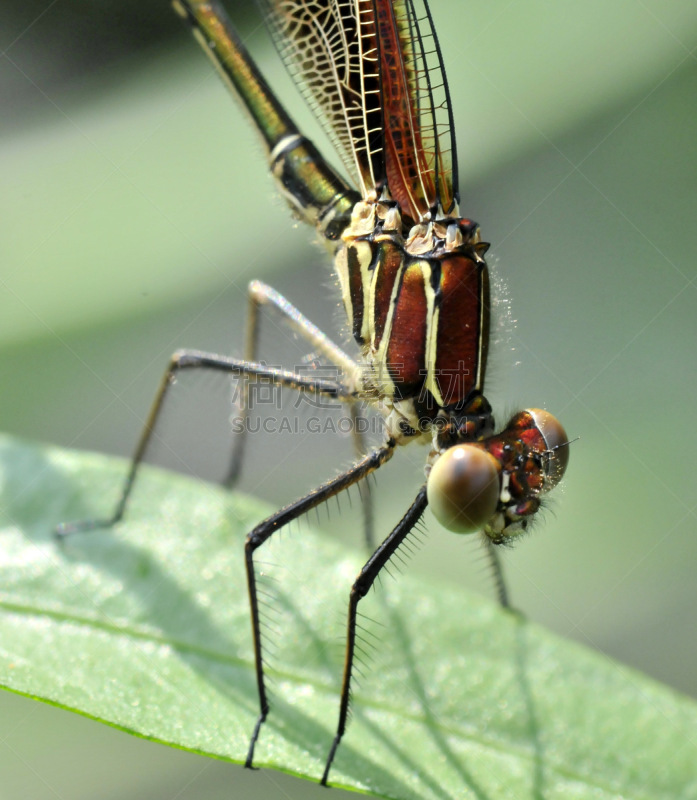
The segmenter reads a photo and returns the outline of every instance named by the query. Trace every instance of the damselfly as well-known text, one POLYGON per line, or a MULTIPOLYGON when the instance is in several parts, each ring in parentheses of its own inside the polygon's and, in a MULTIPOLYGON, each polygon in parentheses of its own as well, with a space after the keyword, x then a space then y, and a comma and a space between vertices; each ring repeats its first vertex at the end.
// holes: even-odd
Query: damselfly
MULTIPOLYGON (((450 530, 460 533, 482 531, 489 549, 510 542, 526 528, 540 506, 542 496, 560 480, 568 461, 568 438, 558 421, 544 410, 532 409, 517 413, 498 435, 484 389, 489 333, 489 279, 478 224, 460 215, 453 115, 441 53, 427 0, 260 0, 283 59, 328 132, 355 185, 344 181, 301 133, 265 81, 216 0, 175 0, 175 9, 189 21, 199 42, 250 114, 267 147, 271 172, 294 213, 314 227, 332 256, 349 325, 360 354, 356 360, 332 342, 280 294, 258 281, 250 285, 245 360, 196 351, 180 351, 172 357, 137 447, 119 503, 111 519, 61 525, 60 534, 112 524, 122 518, 139 467, 174 376, 182 370, 212 370, 238 377, 245 387, 258 380, 343 401, 355 415, 358 403, 368 403, 384 417, 385 441, 345 471, 258 524, 247 536, 245 551, 259 708, 245 763, 252 767, 256 743, 269 712, 254 556, 259 548, 288 523, 357 483, 388 461, 398 448, 415 441, 427 441, 426 481, 398 524, 377 547, 350 588, 345 660, 337 726, 321 780, 324 785, 347 724, 356 642, 357 610, 360 602, 430 504, 437 519, 450 530), (268 368, 257 361, 259 311, 264 305, 285 317, 294 330, 340 371, 337 379, 319 379, 292 371, 268 368)), ((231 470, 230 483, 239 471, 243 447, 239 442, 231 470)))

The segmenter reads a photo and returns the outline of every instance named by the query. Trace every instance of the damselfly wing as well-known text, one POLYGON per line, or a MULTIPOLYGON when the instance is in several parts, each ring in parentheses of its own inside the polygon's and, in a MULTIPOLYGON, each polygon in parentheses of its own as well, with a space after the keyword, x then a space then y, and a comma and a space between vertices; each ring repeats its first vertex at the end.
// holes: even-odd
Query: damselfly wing
MULTIPOLYGON (((349 591, 346 651, 337 725, 320 782, 325 784, 347 724, 355 654, 358 605, 430 504, 437 519, 449 530, 464 533, 481 531, 488 547, 507 544, 528 527, 546 493, 560 481, 568 462, 568 440, 560 423, 548 412, 532 408, 516 414, 498 434, 484 388, 489 335, 490 298, 486 251, 477 223, 460 215, 453 116, 442 56, 427 0, 259 0, 281 56, 329 135, 353 183, 344 180, 300 132, 255 65, 220 5, 213 0, 174 0, 175 8, 191 25, 198 40, 250 114, 267 148, 271 172, 295 214, 312 225, 332 256, 349 327, 358 350, 356 359, 332 342, 280 294, 258 281, 250 283, 248 337, 244 360, 195 351, 180 351, 172 357, 137 447, 119 503, 110 519, 63 524, 58 534, 113 524, 123 516, 136 475, 174 376, 181 370, 214 370, 248 382, 260 380, 343 401, 355 415, 357 403, 367 403, 383 415, 384 442, 345 471, 258 524, 247 536, 245 554, 260 712, 250 740, 245 764, 253 766, 255 746, 269 713, 255 561, 257 550, 288 523, 357 483, 389 461, 397 449, 416 441, 427 442, 426 480, 402 518, 371 555, 349 591), (286 318, 293 329, 339 370, 335 381, 268 367, 257 361, 258 312, 264 305, 286 318)), ((229 482, 239 474, 243 447, 238 443, 229 482)))

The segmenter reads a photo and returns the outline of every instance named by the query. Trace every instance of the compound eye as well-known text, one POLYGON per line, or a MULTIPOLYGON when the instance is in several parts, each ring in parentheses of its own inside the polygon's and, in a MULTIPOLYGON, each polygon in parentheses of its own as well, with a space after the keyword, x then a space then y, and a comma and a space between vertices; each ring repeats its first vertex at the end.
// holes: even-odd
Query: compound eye
POLYGON ((532 417, 545 442, 546 450, 544 468, 545 473, 544 492, 548 491, 558 484, 565 472, 569 461, 569 441, 566 431, 558 420, 547 411, 540 409, 529 409, 528 412, 532 417))
POLYGON ((498 462, 490 453, 472 445, 456 445, 444 452, 434 464, 428 477, 427 488, 428 501, 435 517, 447 530, 459 533, 471 533, 481 530, 492 518, 496 510, 500 493, 499 470, 498 462))

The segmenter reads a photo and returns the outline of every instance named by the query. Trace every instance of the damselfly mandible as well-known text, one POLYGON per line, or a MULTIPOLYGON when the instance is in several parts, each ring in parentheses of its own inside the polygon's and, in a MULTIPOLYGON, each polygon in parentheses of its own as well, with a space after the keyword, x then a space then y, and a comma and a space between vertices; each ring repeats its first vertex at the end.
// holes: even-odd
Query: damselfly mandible
MULTIPOLYGON (((198 40, 250 114, 267 147, 271 172, 295 214, 313 226, 333 257, 348 322, 361 357, 354 359, 333 343, 281 295, 258 281, 249 286, 250 314, 245 360, 185 350, 173 355, 140 440, 117 508, 109 520, 63 524, 59 534, 114 524, 123 516, 135 477, 174 375, 181 370, 215 370, 249 381, 263 379, 274 384, 339 399, 353 409, 358 402, 368 403, 384 416, 385 442, 339 475, 262 522, 247 536, 245 552, 260 710, 245 762, 252 767, 255 745, 269 713, 254 558, 257 549, 284 525, 357 483, 388 461, 398 447, 420 440, 430 444, 424 484, 403 517, 369 558, 350 589, 345 661, 337 726, 321 780, 325 785, 347 722, 354 658, 358 604, 429 505, 444 527, 460 533, 481 531, 497 566, 492 545, 507 544, 528 527, 544 496, 561 478, 568 462, 568 439, 560 423, 544 410, 532 409, 517 413, 498 434, 484 390, 490 311, 488 272, 478 224, 460 215, 454 126, 447 80, 427 0, 260 0, 282 57, 325 127, 355 184, 343 181, 298 129, 264 80, 217 1, 175 0, 175 9, 189 21, 198 40), (264 304, 287 318, 295 331, 341 371, 338 380, 318 379, 257 364, 258 312, 264 304)), ((230 473, 230 483, 238 473, 243 448, 239 443, 230 473)))

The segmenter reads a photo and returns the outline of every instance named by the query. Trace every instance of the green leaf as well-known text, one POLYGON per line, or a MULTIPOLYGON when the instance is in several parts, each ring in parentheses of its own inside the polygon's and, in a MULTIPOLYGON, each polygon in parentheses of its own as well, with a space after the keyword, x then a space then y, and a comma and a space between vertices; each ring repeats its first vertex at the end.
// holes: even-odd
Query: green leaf
MULTIPOLYGON (((1 574, 0 587, 0 675, 5 688, 72 709, 138 735, 237 762, 243 761, 257 709, 242 551, 245 533, 269 510, 253 501, 189 479, 145 468, 126 521, 111 530, 76 536, 61 546, 50 535, 56 521, 105 513, 112 502, 124 472, 124 463, 100 457, 39 448, 4 439, 0 441, 1 574)), ((331 782, 389 798, 647 798, 697 798, 697 705, 601 655, 556 638, 516 615, 445 585, 435 586, 391 570, 396 580, 385 579, 362 605, 363 674, 354 692, 352 721, 335 763, 331 782)), ((334 731, 341 668, 343 615, 351 580, 362 559, 300 525, 276 545, 260 550, 261 585, 271 593, 266 621, 270 676, 273 680, 272 711, 258 744, 258 763, 317 780, 334 731)))

